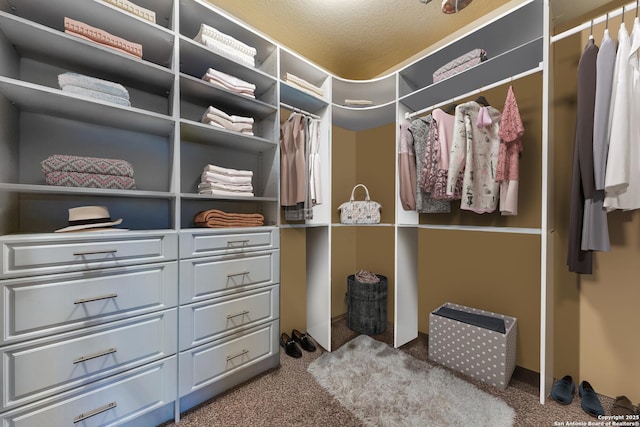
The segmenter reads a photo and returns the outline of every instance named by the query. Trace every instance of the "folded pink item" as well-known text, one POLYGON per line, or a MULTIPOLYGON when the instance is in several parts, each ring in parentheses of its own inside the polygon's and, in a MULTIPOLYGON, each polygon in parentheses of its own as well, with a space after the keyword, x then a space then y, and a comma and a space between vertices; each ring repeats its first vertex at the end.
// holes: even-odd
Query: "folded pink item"
POLYGON ((136 188, 135 181, 132 177, 89 173, 61 171, 53 171, 45 174, 45 181, 47 185, 71 187, 101 188, 106 189, 113 189, 132 190, 136 188))
POLYGON ((90 26, 85 23, 66 17, 64 19, 64 24, 65 32, 74 34, 81 37, 119 50, 140 58, 142 58, 142 45, 124 39, 113 35, 101 29, 90 26))
POLYGON ((134 174, 133 166, 126 160, 75 156, 67 155, 55 154, 50 156, 41 162, 42 170, 44 174, 55 171, 77 172, 86 173, 93 173, 106 175, 124 176, 133 178, 134 174))
POLYGON ((437 70, 433 74, 433 79, 434 83, 459 73, 475 66, 483 62, 487 59, 486 52, 482 49, 475 49, 449 62, 437 70))

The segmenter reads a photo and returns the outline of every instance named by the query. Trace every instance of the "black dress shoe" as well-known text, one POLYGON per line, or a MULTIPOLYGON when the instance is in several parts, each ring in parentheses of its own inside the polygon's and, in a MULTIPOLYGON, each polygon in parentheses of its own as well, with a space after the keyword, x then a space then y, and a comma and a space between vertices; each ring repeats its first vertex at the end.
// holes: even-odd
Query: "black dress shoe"
POLYGON ((296 329, 293 329, 292 332, 293 339, 300 344, 303 349, 309 352, 313 352, 316 350, 316 346, 310 337, 306 333, 302 333, 296 329))
POLYGON ((280 339, 280 344, 285 350, 286 354, 290 356, 295 358, 299 358, 302 356, 302 352, 294 340, 289 337, 286 333, 282 333, 280 339))

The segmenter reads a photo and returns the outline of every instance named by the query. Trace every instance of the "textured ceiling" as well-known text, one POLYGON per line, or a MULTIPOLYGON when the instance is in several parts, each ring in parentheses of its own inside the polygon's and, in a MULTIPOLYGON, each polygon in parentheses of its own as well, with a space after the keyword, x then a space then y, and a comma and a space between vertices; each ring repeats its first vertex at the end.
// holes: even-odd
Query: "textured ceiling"
MULTIPOLYGON (((320 66, 343 78, 354 79, 365 79, 377 76, 405 61, 457 31, 466 26, 473 27, 476 20, 507 4, 519 4, 523 0, 476 0, 457 14, 446 15, 441 12, 441 0, 432 0, 428 5, 416 0, 207 0, 212 4, 226 11, 245 23, 320 66)), ((556 23, 569 21, 603 5, 625 4, 618 1, 592 0, 551 0, 552 11, 556 23)))

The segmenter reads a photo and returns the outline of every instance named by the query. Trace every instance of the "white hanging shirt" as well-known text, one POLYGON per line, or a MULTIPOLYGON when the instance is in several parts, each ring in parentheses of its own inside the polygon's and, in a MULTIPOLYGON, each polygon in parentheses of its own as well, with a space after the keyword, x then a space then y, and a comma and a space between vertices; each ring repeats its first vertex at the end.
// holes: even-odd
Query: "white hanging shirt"
POLYGON ((610 129, 610 138, 605 179, 605 196, 604 206, 608 212, 618 209, 628 210, 640 208, 640 124, 638 119, 640 111, 640 65, 638 56, 640 51, 640 20, 635 17, 632 34, 630 38, 623 23, 619 31, 614 82, 610 129))

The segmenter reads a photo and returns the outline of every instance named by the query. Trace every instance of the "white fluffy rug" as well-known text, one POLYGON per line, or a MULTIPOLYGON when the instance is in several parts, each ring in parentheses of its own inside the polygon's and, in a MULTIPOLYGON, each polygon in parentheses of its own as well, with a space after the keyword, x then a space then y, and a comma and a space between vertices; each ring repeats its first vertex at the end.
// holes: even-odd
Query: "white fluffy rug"
POLYGON ((416 359, 405 353, 373 339, 366 335, 360 335, 335 351, 324 353, 309 365, 308 370, 324 388, 368 426, 407 426, 434 427, 457 426, 488 426, 492 427, 513 426, 515 411, 503 401, 482 391, 470 383, 458 378, 444 369, 416 359))

